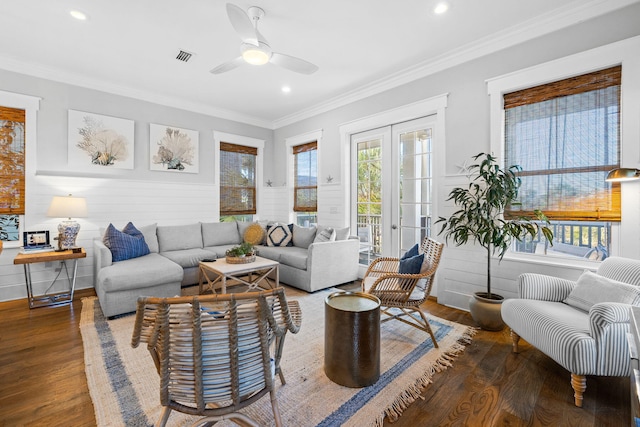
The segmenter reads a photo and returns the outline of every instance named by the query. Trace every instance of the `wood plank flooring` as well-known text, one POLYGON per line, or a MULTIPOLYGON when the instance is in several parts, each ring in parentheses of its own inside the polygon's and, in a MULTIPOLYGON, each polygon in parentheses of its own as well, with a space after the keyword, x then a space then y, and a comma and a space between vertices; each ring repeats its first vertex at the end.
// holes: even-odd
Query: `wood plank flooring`
MULTIPOLYGON (((629 382, 627 378, 603 377, 588 377, 583 409, 574 407, 569 373, 522 340, 520 354, 512 354, 509 335, 506 329, 501 332, 479 331, 472 343, 453 363, 453 367, 436 374, 431 385, 425 391, 422 398, 412 404, 395 423, 385 422, 385 426, 401 427, 430 426, 623 426, 630 424, 629 382)), ((0 426, 95 426, 94 410, 87 388, 81 335, 78 326, 81 307, 80 297, 90 295, 93 291, 79 291, 72 306, 29 309, 25 300, 0 303, 0 426)), ((425 306, 431 314, 463 324, 474 325, 468 313, 429 302, 425 306)), ((355 285, 347 285, 344 289, 353 289, 355 285)))

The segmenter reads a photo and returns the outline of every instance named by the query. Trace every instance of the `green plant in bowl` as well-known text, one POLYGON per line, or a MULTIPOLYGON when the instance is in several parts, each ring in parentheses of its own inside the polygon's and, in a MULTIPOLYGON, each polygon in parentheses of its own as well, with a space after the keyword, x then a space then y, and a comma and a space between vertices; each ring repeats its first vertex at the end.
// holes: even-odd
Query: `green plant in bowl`
POLYGON ((245 242, 238 246, 236 246, 226 251, 226 256, 235 257, 242 257, 254 255, 255 251, 253 245, 245 242))

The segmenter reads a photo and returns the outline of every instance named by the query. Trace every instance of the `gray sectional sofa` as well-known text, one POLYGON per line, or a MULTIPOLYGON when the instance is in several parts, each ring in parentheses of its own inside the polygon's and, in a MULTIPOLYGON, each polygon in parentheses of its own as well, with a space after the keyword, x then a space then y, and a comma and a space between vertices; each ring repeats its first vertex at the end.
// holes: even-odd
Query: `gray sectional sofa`
MULTIPOLYGON (((112 261, 111 252, 100 237, 94 240, 94 286, 104 315, 108 317, 135 311, 138 296, 170 297, 180 294, 181 286, 196 284, 198 280, 198 264, 203 259, 224 257, 227 249, 242 243, 245 229, 253 223, 243 222, 221 222, 158 226, 154 224, 138 228, 143 234, 150 251, 148 255, 116 262, 112 261)), ((293 233, 293 246, 272 247, 265 244, 256 246, 259 256, 279 261, 279 282, 310 292, 357 280, 359 241, 357 237, 349 236, 347 228, 335 241, 314 242, 315 230, 294 226, 293 233)))

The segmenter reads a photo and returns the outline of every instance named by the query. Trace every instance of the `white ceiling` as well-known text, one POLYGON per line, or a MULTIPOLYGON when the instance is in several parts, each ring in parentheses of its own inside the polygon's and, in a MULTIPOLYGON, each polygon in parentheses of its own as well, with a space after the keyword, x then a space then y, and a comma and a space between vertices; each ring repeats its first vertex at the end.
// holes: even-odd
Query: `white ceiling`
POLYGON ((275 51, 299 57, 319 66, 319 71, 311 75, 298 74, 269 64, 262 66, 247 65, 220 75, 211 75, 210 69, 239 55, 240 40, 228 20, 224 0, 5 0, 0 8, 0 68, 147 100, 272 128, 412 80, 455 64, 614 10, 640 0, 448 0, 451 9, 441 16, 431 12, 437 0, 277 0, 232 0, 239 7, 259 6, 267 12, 258 27, 275 51), (181 49, 195 54, 188 63, 179 62, 175 57, 181 49), (75 20, 68 13, 75 8, 90 16, 86 21, 75 20), (281 92, 283 84, 292 87, 289 95, 281 92))

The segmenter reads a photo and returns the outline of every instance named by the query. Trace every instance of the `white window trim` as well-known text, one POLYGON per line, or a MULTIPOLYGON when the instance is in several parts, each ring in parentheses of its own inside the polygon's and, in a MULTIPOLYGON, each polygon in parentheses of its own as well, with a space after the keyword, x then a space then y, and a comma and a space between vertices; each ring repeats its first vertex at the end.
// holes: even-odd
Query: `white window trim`
POLYGON ((4 248, 16 248, 22 246, 22 233, 25 228, 25 222, 28 216, 34 217, 27 213, 31 212, 31 207, 36 205, 37 197, 36 193, 28 189, 33 185, 32 180, 36 173, 37 155, 37 114, 41 98, 28 95, 19 94, 11 92, 0 91, 0 106, 14 108, 25 110, 25 215, 20 215, 19 237, 17 241, 3 242, 4 248))
MULTIPOLYGON (((256 216, 259 218, 262 202, 262 193, 261 189, 263 180, 263 176, 264 150, 265 140, 258 139, 241 135, 234 134, 216 131, 213 131, 214 141, 214 164, 218 173, 214 173, 214 184, 217 184, 218 195, 220 195, 220 181, 219 177, 220 169, 220 143, 224 142, 257 148, 256 169, 256 216)), ((218 200, 218 208, 214 215, 215 221, 219 220, 220 209, 218 200)))
MULTIPOLYGON (((438 180, 444 173, 446 137, 445 132, 445 115, 448 99, 448 92, 430 98, 385 111, 338 126, 341 139, 341 157, 343 161, 341 167, 342 184, 345 210, 348 214, 345 219, 345 225, 351 225, 352 219, 357 217, 355 203, 351 203, 352 182, 355 182, 355 168, 351 168, 351 135, 380 127, 387 126, 435 114, 437 131, 436 142, 437 146, 433 146, 433 173, 432 200, 438 201, 438 180)), ((433 217, 438 218, 438 203, 433 203, 433 217)))
POLYGON ((317 177, 317 182, 318 190, 317 197, 319 197, 320 189, 321 165, 320 158, 323 134, 323 130, 319 129, 302 134, 290 137, 285 139, 287 166, 286 175, 286 184, 288 191, 288 202, 289 222, 297 223, 295 218, 296 214, 293 210, 294 202, 294 186, 295 182, 294 178, 295 168, 294 162, 295 158, 292 151, 292 147, 299 145, 315 141, 317 141, 317 177))
MULTIPOLYGON (((503 94, 622 64, 621 113, 620 121, 621 125, 621 167, 638 167, 640 163, 640 81, 637 77, 640 73, 640 55, 636 55, 640 49, 640 35, 614 43, 490 79, 486 80, 490 104, 490 125, 491 151, 500 159, 505 148, 503 94)), ((636 182, 622 184, 622 222, 614 227, 612 234, 612 254, 638 259, 640 255, 640 238, 621 239, 620 236, 639 236, 640 226, 637 222, 637 214, 640 209, 640 184, 636 182)), ((515 256, 507 254, 507 258, 515 256)))

